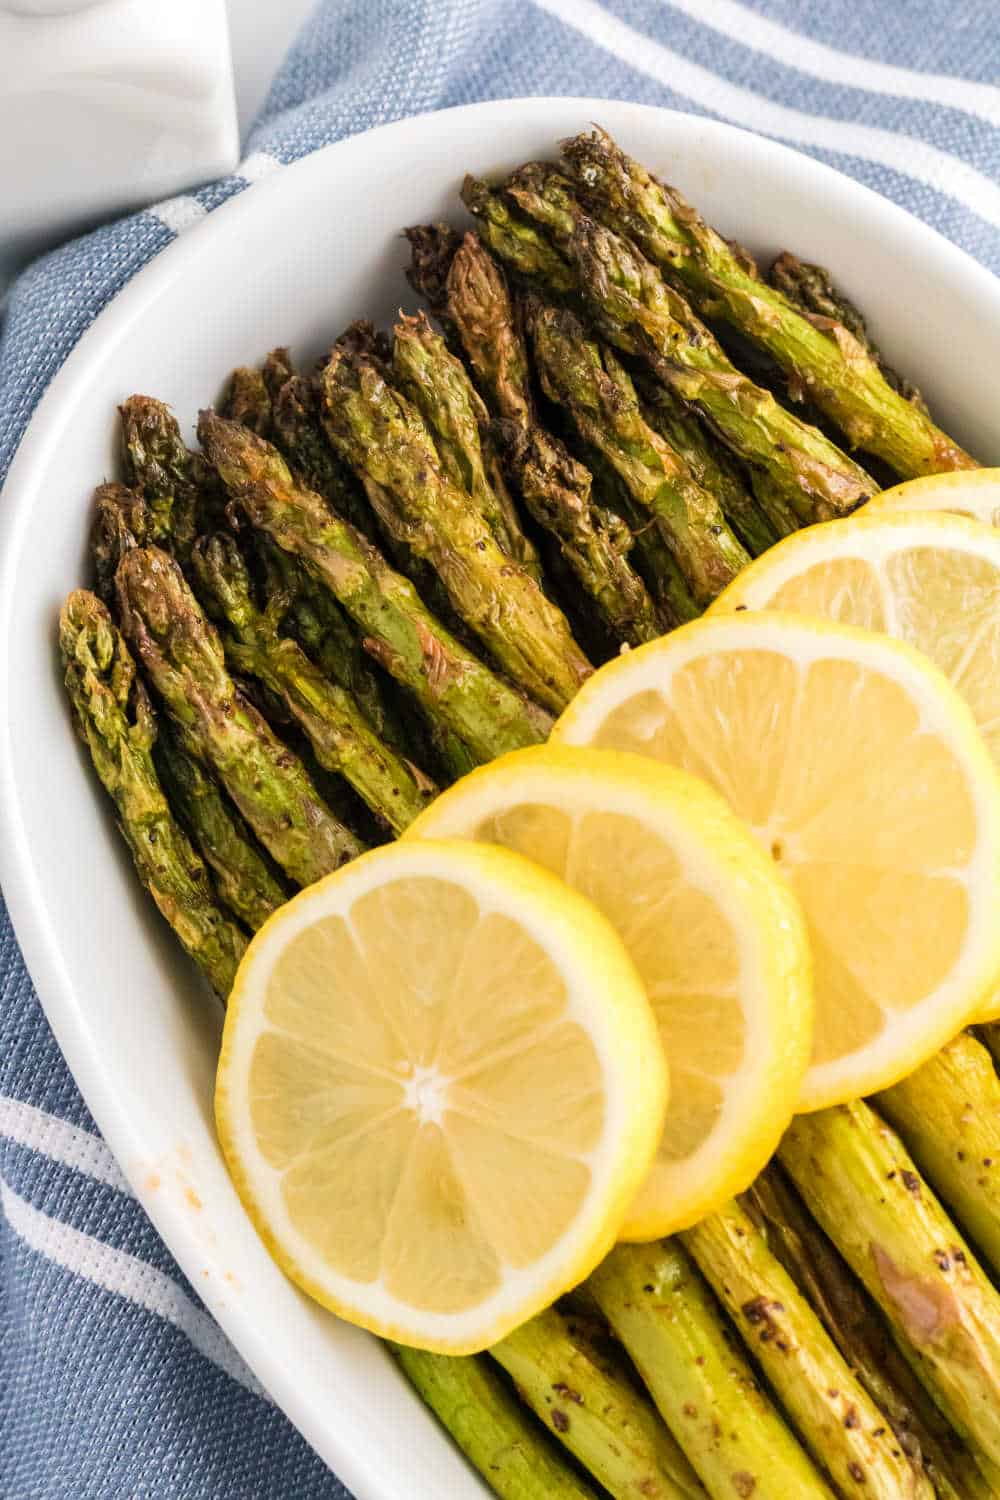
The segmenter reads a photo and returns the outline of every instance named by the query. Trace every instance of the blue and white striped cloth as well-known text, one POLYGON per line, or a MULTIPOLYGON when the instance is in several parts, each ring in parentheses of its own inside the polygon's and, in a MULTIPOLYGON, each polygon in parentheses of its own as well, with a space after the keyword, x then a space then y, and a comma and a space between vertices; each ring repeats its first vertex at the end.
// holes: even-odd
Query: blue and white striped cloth
MULTIPOLYGON (((220 203, 282 165, 347 134, 412 114, 486 98, 550 94, 596 94, 694 110, 775 136, 851 174, 938 228, 997 273, 1000 267, 1000 25, 993 0, 465 0, 324 0, 310 20, 277 78, 236 175, 98 230, 46 256, 26 271, 11 291, 0 341, 0 480, 41 394, 82 332, 132 275, 178 234, 189 233, 220 203)), ((275 1496, 330 1500, 346 1493, 268 1400, 199 1303, 131 1195, 95 1127, 47 1028, 4 911, 0 911, 0 1496, 15 1500, 245 1500, 275 1496)))

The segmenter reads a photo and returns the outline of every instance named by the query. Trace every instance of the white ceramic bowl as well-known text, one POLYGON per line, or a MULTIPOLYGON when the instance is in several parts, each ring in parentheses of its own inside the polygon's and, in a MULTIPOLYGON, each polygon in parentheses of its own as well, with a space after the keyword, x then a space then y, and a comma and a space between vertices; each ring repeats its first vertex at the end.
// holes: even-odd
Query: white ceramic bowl
POLYGON ((489 103, 420 117, 333 145, 275 174, 222 207, 148 265, 100 316, 68 360, 38 409, 7 482, 0 520, 0 871, 16 930, 52 1027, 101 1130, 164 1239, 216 1318, 277 1402, 361 1500, 389 1500, 415 1493, 469 1500, 483 1491, 372 1339, 338 1322, 298 1293, 269 1260, 229 1183, 214 1136, 211 1103, 218 1020, 172 937, 139 890, 106 804, 69 726, 55 648, 55 619, 64 594, 87 577, 86 544, 92 486, 115 469, 115 404, 137 390, 171 402, 187 431, 229 369, 286 342, 300 358, 316 355, 351 318, 365 314, 384 320, 414 300, 404 281, 403 225, 459 213, 456 191, 463 170, 487 173, 551 151, 555 141, 596 121, 691 197, 712 222, 765 255, 786 247, 825 263, 871 315, 873 330, 894 363, 919 381, 943 425, 985 462, 1000 463, 994 377, 1000 357, 1000 283, 937 235, 864 188, 796 153, 728 126, 657 109, 586 98, 489 103))

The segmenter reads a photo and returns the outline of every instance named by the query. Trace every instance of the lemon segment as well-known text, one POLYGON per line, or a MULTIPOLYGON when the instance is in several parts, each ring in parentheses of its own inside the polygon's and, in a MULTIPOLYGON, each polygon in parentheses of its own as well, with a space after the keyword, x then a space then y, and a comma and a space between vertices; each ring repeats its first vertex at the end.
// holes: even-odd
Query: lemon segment
POLYGON ((797 1104, 811 1045, 812 1001, 809 951, 802 914, 785 881, 717 792, 688 774, 632 755, 549 746, 512 753, 466 776, 425 810, 406 833, 405 840, 470 838, 514 850, 545 866, 592 901, 613 924, 631 955, 649 995, 671 1069, 670 1101, 656 1159, 620 1230, 624 1239, 652 1239, 690 1226, 748 1186, 771 1156, 797 1104))
POLYGON ((240 1196, 267 1246, 288 1275, 321 1303, 349 1320, 400 1342, 448 1353, 480 1351, 587 1275, 611 1246, 657 1148, 666 1106, 668 1076, 653 1014, 633 962, 608 921, 585 899, 515 853, 472 845, 413 843, 375 850, 299 894, 268 921, 248 948, 229 1001, 217 1080, 216 1117, 220 1140, 240 1196))
POLYGON ((904 482, 876 494, 858 514, 868 515, 880 511, 946 511, 973 519, 992 526, 1000 526, 1000 468, 980 468, 925 476, 904 482))
POLYGON ((798 1107, 815 1110, 887 1087, 924 1061, 980 1010, 1000 979, 1000 780, 967 705, 925 656, 897 640, 825 621, 765 612, 712 615, 608 664, 586 684, 553 731, 558 742, 634 752, 689 770, 713 784, 749 825, 801 900, 812 944, 816 1009, 813 1051, 798 1107))

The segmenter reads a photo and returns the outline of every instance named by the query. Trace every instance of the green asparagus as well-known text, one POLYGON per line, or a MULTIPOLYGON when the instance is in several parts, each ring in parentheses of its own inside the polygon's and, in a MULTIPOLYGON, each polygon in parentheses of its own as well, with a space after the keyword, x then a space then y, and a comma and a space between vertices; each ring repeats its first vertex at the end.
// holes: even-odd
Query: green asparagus
POLYGON ((563 150, 588 198, 606 218, 635 239, 642 251, 691 297, 703 316, 724 320, 764 347, 790 378, 847 437, 851 444, 876 454, 904 478, 947 470, 976 467, 974 461, 929 419, 927 414, 888 385, 875 358, 841 321, 823 326, 803 314, 779 289, 749 275, 724 239, 706 223, 675 189, 664 186, 635 161, 625 155, 602 130, 568 141, 563 150))
POLYGON ((744 1199, 745 1206, 765 1231, 769 1246, 811 1304, 857 1378, 888 1419, 903 1451, 916 1467, 922 1464, 941 1500, 995 1500, 1000 1491, 990 1485, 970 1453, 938 1409, 894 1343, 886 1321, 826 1235, 809 1214, 781 1167, 774 1161, 756 1180, 744 1199))
POLYGON ((284 549, 304 559, 363 630, 369 652, 483 762, 507 751, 544 740, 552 722, 460 644, 426 609, 409 580, 392 570, 363 537, 328 509, 318 495, 296 482, 277 450, 240 427, 205 411, 198 424, 202 443, 231 494, 252 520, 284 549))
POLYGON ((171 549, 183 564, 193 539, 205 525, 220 525, 223 499, 217 480, 201 454, 189 450, 184 443, 177 420, 162 402, 142 395, 131 395, 120 408, 122 464, 126 484, 144 498, 152 515, 148 540, 171 549))
POLYGON ((632 379, 614 355, 587 337, 577 317, 566 309, 540 305, 533 309, 530 321, 537 370, 543 389, 571 415, 585 443, 596 449, 619 475, 634 503, 655 520, 685 575, 697 604, 708 605, 751 559, 729 529, 716 498, 700 486, 681 456, 645 423, 632 379))
MULTIPOLYGON (((594 500, 590 471, 572 457, 564 444, 539 423, 532 392, 529 358, 518 315, 501 268, 475 235, 469 234, 452 250, 447 271, 426 270, 430 259, 429 231, 423 242, 421 264, 429 280, 431 297, 439 277, 446 303, 445 319, 456 331, 504 437, 508 460, 525 505, 535 522, 557 542, 557 547, 614 641, 634 645, 656 638, 666 625, 644 583, 627 558, 632 539, 628 527, 594 500)), ((420 280, 415 268, 410 279, 420 280)), ((449 254, 447 240, 442 255, 449 254)))
POLYGON ((223 415, 249 428, 266 439, 271 436, 272 424, 271 396, 261 371, 251 366, 241 366, 233 370, 221 408, 223 415))
POLYGON ((653 265, 623 237, 586 216, 559 176, 546 169, 542 175, 523 168, 507 189, 522 211, 537 215, 572 261, 577 290, 583 295, 602 337, 627 353, 642 356, 657 377, 672 388, 681 400, 697 407, 734 452, 751 466, 765 470, 805 524, 849 513, 877 489, 871 477, 817 430, 802 422, 733 366, 711 333, 653 265))
MULTIPOLYGON (((231 535, 219 534, 198 540, 192 549, 191 566, 198 592, 212 618, 225 623, 222 635, 227 661, 234 671, 257 677, 283 701, 308 738, 321 767, 344 777, 386 827, 399 835, 436 794, 437 788, 385 745, 350 693, 327 679, 293 639, 280 634, 274 613, 259 610, 252 599, 249 576, 237 543, 231 535)), ((284 600, 276 599, 279 615, 284 613, 284 600)))
POLYGON ((210 775, 184 747, 180 737, 168 720, 160 724, 153 752, 154 763, 171 806, 211 871, 212 882, 223 905, 254 932, 289 896, 245 824, 210 775))
POLYGON ((157 547, 130 549, 119 564, 117 582, 123 630, 144 671, 181 731, 185 747, 212 769, 253 831, 286 874, 299 885, 309 885, 362 851, 358 840, 326 807, 296 755, 275 736, 262 716, 242 697, 225 667, 222 646, 173 559, 157 547))
POLYGON ((67 688, 78 733, 87 745, 98 777, 115 803, 120 829, 129 847, 138 876, 185 949, 198 964, 221 999, 227 997, 247 943, 242 931, 217 908, 205 866, 172 814, 152 760, 152 748, 156 735, 156 719, 134 662, 105 605, 95 595, 79 589, 69 596, 60 614, 59 637, 67 688))
POLYGON ((917 387, 890 366, 871 337, 864 316, 834 283, 828 270, 815 264, 803 262, 789 251, 780 253, 771 266, 766 280, 820 327, 833 334, 833 325, 840 324, 858 341, 877 364, 887 384, 895 391, 926 413, 927 407, 917 387))
POLYGON ((1000 1464, 1000 1297, 923 1179, 895 1133, 862 1100, 794 1119, 778 1152, 807 1205, 885 1314, 905 1356, 942 1411, 976 1455, 1000 1464))
POLYGON ((95 513, 90 536, 90 552, 94 567, 95 590, 104 603, 112 608, 115 598, 115 576, 119 562, 126 551, 137 545, 145 545, 149 542, 152 525, 151 511, 142 497, 124 485, 112 482, 99 485, 95 492, 95 513))
POLYGON ((705 1491, 679 1446, 644 1395, 605 1361, 596 1361, 586 1343, 575 1335, 572 1321, 552 1307, 528 1321, 488 1351, 509 1374, 521 1396, 541 1420, 553 1429, 563 1444, 615 1500, 704 1500, 705 1491))
POLYGON ((994 1269, 1000 1273, 1000 1083, 988 1051, 969 1034, 963 1033, 908 1077, 877 1097, 876 1104, 902 1137, 918 1165, 994 1269))
POLYGON ((484 1356, 451 1357, 396 1345, 389 1346, 411 1384, 500 1500, 597 1500, 594 1490, 574 1471, 508 1389, 504 1381, 484 1356))
POLYGON ((587 1286, 632 1359, 657 1406, 713 1500, 753 1496, 755 1500, 804 1500, 829 1498, 832 1493, 761 1388, 737 1346, 735 1335, 724 1325, 711 1294, 679 1243, 668 1241, 652 1245, 618 1245, 588 1280, 587 1286))
POLYGON ((488 434, 489 413, 460 360, 448 351, 444 339, 433 331, 424 313, 415 317, 401 316, 394 329, 393 370, 400 389, 419 410, 433 435, 441 467, 451 483, 468 494, 500 549, 538 580, 542 577, 536 548, 525 536, 507 490, 496 490, 489 477, 490 453, 484 455, 481 434, 488 434))
POLYGON ((769 1248, 764 1235, 740 1204, 731 1202, 679 1238, 723 1304, 818 1465, 826 1471, 839 1494, 897 1500, 901 1496, 933 1500, 934 1490, 922 1471, 909 1462, 884 1416, 855 1376, 794 1281, 769 1248))
POLYGON ((681 456, 700 485, 717 498, 726 519, 750 556, 758 556, 795 527, 794 522, 780 532, 776 532, 756 502, 751 489, 728 452, 710 436, 698 418, 683 405, 669 388, 657 382, 647 381, 639 384, 644 417, 650 427, 681 456))
POLYGON ((430 434, 415 407, 385 382, 377 363, 336 347, 322 374, 322 417, 329 440, 352 466, 374 482, 385 505, 379 516, 385 526, 431 564, 444 584, 456 612, 478 636, 500 666, 538 702, 557 712, 567 705, 591 670, 560 611, 545 598, 535 581, 502 552, 479 512, 441 471, 430 434))

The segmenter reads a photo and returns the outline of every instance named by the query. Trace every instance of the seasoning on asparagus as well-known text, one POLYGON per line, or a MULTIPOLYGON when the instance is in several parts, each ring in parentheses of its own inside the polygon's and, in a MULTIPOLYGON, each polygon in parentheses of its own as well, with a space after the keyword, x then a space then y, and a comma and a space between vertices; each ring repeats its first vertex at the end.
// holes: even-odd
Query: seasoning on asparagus
POLYGON ((744 1196, 744 1205, 766 1233, 768 1245, 814 1308, 850 1367, 890 1423, 900 1445, 916 1468, 922 1465, 941 1500, 995 1500, 999 1491, 991 1486, 967 1448, 938 1409, 894 1343, 887 1322, 826 1235, 805 1208, 780 1165, 773 1161, 744 1196))
POLYGON ((175 561, 160 549, 151 547, 129 550, 119 566, 117 583, 123 631, 147 676, 181 731, 185 746, 212 769, 251 828, 280 867, 299 885, 308 885, 362 851, 358 840, 327 808, 296 755, 276 737, 263 717, 242 697, 225 666, 222 646, 213 626, 207 621, 175 561))
POLYGON ((588 1280, 587 1287, 630 1356, 661 1413, 713 1500, 732 1500, 732 1496, 762 1500, 830 1500, 831 1492, 756 1380, 712 1296, 684 1250, 675 1240, 649 1245, 618 1245, 588 1280))
POLYGON ((430 562, 444 585, 457 613, 483 642, 499 666, 540 703, 556 712, 566 706, 591 671, 561 612, 547 600, 533 579, 502 553, 480 513, 441 471, 429 431, 414 406, 387 384, 377 363, 336 346, 322 373, 322 419, 330 441, 354 468, 374 482, 385 505, 379 519, 418 555, 430 562))
POLYGON ((621 519, 595 502, 590 472, 570 454, 565 445, 539 423, 531 388, 529 357, 518 315, 501 268, 476 236, 468 233, 459 245, 440 234, 437 266, 431 260, 434 232, 427 229, 420 243, 420 258, 411 269, 411 280, 425 290, 436 310, 464 348, 503 437, 506 456, 525 505, 534 520, 551 537, 614 640, 635 646, 658 636, 668 623, 659 613, 643 581, 630 563, 631 533, 621 519))
POLYGON ((183 565, 193 538, 204 528, 224 524, 224 494, 216 476, 202 454, 187 448, 176 419, 165 404, 151 397, 131 395, 120 408, 122 468, 126 484, 142 496, 150 508, 152 524, 148 539, 173 551, 183 565))
POLYGON ((507 1372, 524 1401, 615 1500, 704 1500, 705 1491, 684 1453, 647 1398, 626 1375, 604 1359, 596 1359, 587 1341, 578 1336, 573 1319, 552 1307, 528 1321, 488 1351, 507 1372))
POLYGON ((724 239, 672 188, 665 186, 619 149, 605 132, 597 130, 568 142, 562 149, 587 197, 607 219, 637 241, 645 255, 681 286, 704 316, 724 320, 762 346, 779 363, 792 383, 844 432, 852 445, 876 454, 904 478, 946 470, 976 467, 974 461, 931 421, 927 413, 891 387, 867 347, 839 320, 823 323, 804 315, 779 289, 749 275, 724 239))
POLYGON ((905 1356, 954 1428, 973 1450, 995 1465, 1000 1461, 1000 1297, 921 1176, 895 1132, 861 1101, 794 1118, 778 1153, 805 1202, 885 1314, 905 1356))
MULTIPOLYGON (((352 695, 337 683, 329 681, 292 638, 280 634, 274 612, 259 610, 253 600, 248 573, 240 550, 232 535, 219 534, 196 541, 190 561, 198 590, 212 617, 226 622, 222 637, 227 661, 234 671, 259 678, 281 699, 306 734, 322 768, 341 775, 385 825, 398 835, 424 809, 438 789, 384 744, 352 695)), ((284 599, 274 600, 279 617, 284 611, 284 599)))
POLYGON ((507 1387, 503 1379, 484 1356, 446 1356, 397 1345, 389 1345, 408 1380, 500 1500, 597 1500, 596 1492, 575 1471, 507 1387))
POLYGON ((788 524, 777 532, 756 502, 752 491, 732 458, 719 442, 711 437, 696 415, 683 405, 669 388, 656 381, 637 382, 645 420, 649 426, 680 455, 699 484, 717 498, 724 516, 751 558, 759 555, 797 526, 793 515, 788 524))
MULTIPOLYGON (((732 364, 710 332, 650 262, 622 236, 587 217, 558 172, 533 168, 520 170, 507 189, 522 210, 538 217, 573 263, 574 281, 604 338, 628 354, 638 354, 682 400, 696 406, 739 458, 769 474, 804 523, 831 519, 851 511, 876 491, 873 479, 822 434, 784 409, 771 393, 755 385, 732 364)), ((521 260, 528 261, 521 238, 517 238, 521 260)))
POLYGON ((233 370, 221 408, 223 414, 228 418, 248 427, 259 435, 266 438, 271 437, 272 421, 271 396, 261 371, 251 366, 241 366, 233 370))
POLYGON ((501 549, 538 581, 542 576, 536 548, 524 535, 511 498, 505 487, 498 490, 487 475, 491 455, 484 454, 481 433, 488 439, 489 413, 460 360, 448 351, 444 339, 432 329, 424 313, 412 318, 402 314, 394 329, 393 370, 400 389, 419 410, 433 435, 442 470, 451 483, 468 494, 501 549))
POLYGON ((538 305, 531 314, 531 331, 537 369, 544 391, 569 412, 584 442, 594 447, 618 473, 634 502, 658 523, 698 603, 707 606, 751 559, 729 529, 716 498, 700 486, 681 457, 644 420, 633 382, 613 353, 589 339, 576 316, 567 309, 538 305))
POLYGON ((741 1206, 733 1200, 679 1238, 727 1310, 815 1461, 826 1471, 840 1495, 898 1500, 898 1496, 934 1500, 933 1485, 904 1453, 886 1419, 855 1376, 794 1281, 769 1248, 765 1236, 741 1206))
POLYGON ((254 932, 289 896, 251 833, 212 777, 185 748, 169 720, 160 723, 153 754, 154 763, 171 806, 211 871, 212 882, 223 905, 254 932))
POLYGON ((196 961, 220 997, 227 996, 247 942, 242 932, 216 905, 206 867, 173 816, 154 767, 152 749, 156 736, 155 715, 133 660, 105 605, 89 591, 77 590, 69 596, 60 614, 59 637, 67 688, 78 733, 88 747, 97 774, 115 804, 120 829, 129 847, 137 874, 188 954, 196 961))
POLYGON ((280 547, 304 559, 364 632, 367 650, 482 761, 546 738, 552 720, 491 671, 449 633, 424 606, 410 581, 392 570, 363 537, 326 507, 320 497, 295 480, 277 450, 242 427, 204 411, 199 422, 200 439, 235 501, 280 547))
POLYGON ((962 1033, 918 1070, 877 1097, 877 1106, 899 1133, 919 1167, 996 1272, 1000 1272, 1000 1082, 988 1051, 968 1033, 962 1033))

